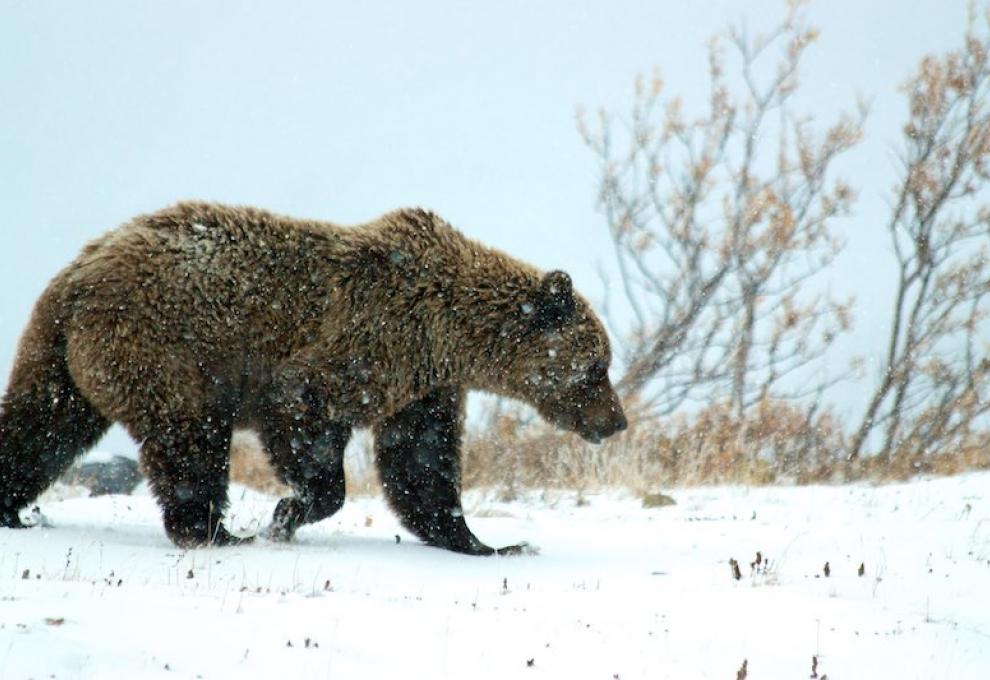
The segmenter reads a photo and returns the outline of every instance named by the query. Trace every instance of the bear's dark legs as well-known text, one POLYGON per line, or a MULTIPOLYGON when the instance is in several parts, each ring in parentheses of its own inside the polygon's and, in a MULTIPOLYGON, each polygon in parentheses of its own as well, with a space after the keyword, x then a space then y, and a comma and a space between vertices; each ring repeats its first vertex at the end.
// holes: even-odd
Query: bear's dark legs
POLYGON ((202 421, 175 420, 145 439, 141 449, 142 462, 152 488, 162 509, 165 529, 170 539, 179 547, 238 544, 250 540, 231 535, 221 522, 227 503, 229 452, 232 425, 230 417, 210 417, 202 421))
POLYGON ((64 472, 74 459, 96 444, 111 424, 78 392, 68 372, 61 352, 53 349, 45 356, 33 357, 35 365, 18 363, 13 371, 8 392, 0 405, 0 527, 19 528, 23 526, 17 512, 31 502, 64 472), (45 360, 40 370, 38 360, 45 360))
POLYGON ((376 461, 387 500, 406 528, 427 544, 470 555, 486 555, 520 552, 521 546, 512 546, 496 550, 482 543, 469 529, 463 516, 460 499, 460 444, 462 424, 462 394, 458 389, 445 388, 434 391, 420 400, 411 403, 398 413, 386 419, 375 428, 376 461))
POLYGON ((280 478, 292 488, 296 495, 279 500, 268 535, 275 540, 290 540, 299 526, 319 521, 336 513, 343 505, 345 496, 344 451, 351 434, 351 427, 341 423, 323 423, 272 416, 266 424, 261 434, 262 441, 280 478))

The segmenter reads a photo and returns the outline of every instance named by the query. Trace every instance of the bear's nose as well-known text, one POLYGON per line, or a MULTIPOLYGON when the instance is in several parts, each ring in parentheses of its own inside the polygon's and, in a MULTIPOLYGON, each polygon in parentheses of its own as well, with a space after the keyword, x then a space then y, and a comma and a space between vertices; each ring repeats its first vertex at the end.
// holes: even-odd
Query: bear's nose
POLYGON ((603 438, 608 437, 616 433, 627 429, 629 423, 622 412, 595 417, 591 423, 594 430, 599 436, 603 438))

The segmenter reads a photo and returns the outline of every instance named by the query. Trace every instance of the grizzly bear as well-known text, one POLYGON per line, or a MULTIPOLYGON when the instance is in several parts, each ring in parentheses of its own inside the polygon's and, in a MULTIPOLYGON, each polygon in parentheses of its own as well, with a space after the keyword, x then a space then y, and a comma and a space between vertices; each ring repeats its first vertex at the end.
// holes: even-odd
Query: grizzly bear
POLYGON ((525 401, 552 424, 596 442, 626 427, 626 418, 607 375, 611 350, 601 323, 561 270, 546 273, 468 239, 430 211, 404 208, 353 228, 285 217, 258 209, 190 202, 138 217, 88 244, 76 259, 53 279, 36 305, 20 344, 0 413, 0 527, 23 527, 19 513, 115 423, 121 423, 140 444, 141 463, 161 507, 166 534, 180 547, 248 541, 229 533, 221 521, 227 502, 230 439, 235 428, 256 430, 277 473, 294 493, 278 502, 268 533, 274 539, 289 540, 300 525, 330 517, 344 502, 343 452, 354 427, 373 428, 376 462, 387 500, 405 527, 427 544, 473 555, 518 552, 520 545, 495 550, 481 542, 466 525, 460 502, 460 444, 466 390, 481 390, 525 401))

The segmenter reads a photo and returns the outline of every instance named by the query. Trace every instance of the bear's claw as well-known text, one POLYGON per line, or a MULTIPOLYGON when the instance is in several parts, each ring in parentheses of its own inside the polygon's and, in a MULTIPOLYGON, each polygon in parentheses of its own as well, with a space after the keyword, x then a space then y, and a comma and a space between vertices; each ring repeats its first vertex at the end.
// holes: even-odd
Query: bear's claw
POLYGON ((198 532, 190 532, 183 535, 170 534, 175 545, 185 549, 204 547, 220 547, 241 545, 253 542, 257 538, 253 535, 245 536, 238 536, 231 533, 222 525, 218 525, 207 538, 198 532))
POLYGON ((517 544, 502 547, 495 550, 495 554, 499 556, 535 556, 539 554, 539 548, 526 542, 522 542, 517 544))
POLYGON ((294 537, 295 531, 284 525, 273 522, 262 532, 262 536, 267 539, 274 542, 283 543, 291 542, 294 537))
POLYGON ((238 536, 233 534, 228 531, 221 525, 220 529, 216 533, 210 542, 210 545, 217 546, 232 546, 248 544, 254 542, 256 535, 238 536))

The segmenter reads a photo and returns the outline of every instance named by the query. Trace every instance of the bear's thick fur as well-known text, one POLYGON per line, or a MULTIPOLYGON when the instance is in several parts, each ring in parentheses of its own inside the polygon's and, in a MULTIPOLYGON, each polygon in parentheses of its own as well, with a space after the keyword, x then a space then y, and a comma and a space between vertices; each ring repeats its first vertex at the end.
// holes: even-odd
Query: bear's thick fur
POLYGON ((295 492, 278 503, 270 530, 272 537, 289 540, 299 525, 331 516, 344 501, 343 451, 354 427, 373 427, 377 463, 387 499, 408 529, 429 544, 476 555, 496 552, 473 536, 460 511, 460 453, 464 392, 476 388, 529 402, 546 420, 595 442, 625 427, 623 411, 606 375, 611 353, 604 328, 563 272, 541 273, 527 265, 466 238, 434 214, 418 209, 398 210, 355 228, 289 218, 256 209, 186 202, 153 214, 140 216, 86 246, 76 260, 54 278, 37 303, 20 345, 0 414, 0 526, 22 527, 18 513, 117 421, 141 444, 141 462, 162 508, 166 532, 178 546, 240 541, 220 521, 226 505, 230 438, 235 427, 257 431, 279 475, 295 492))

